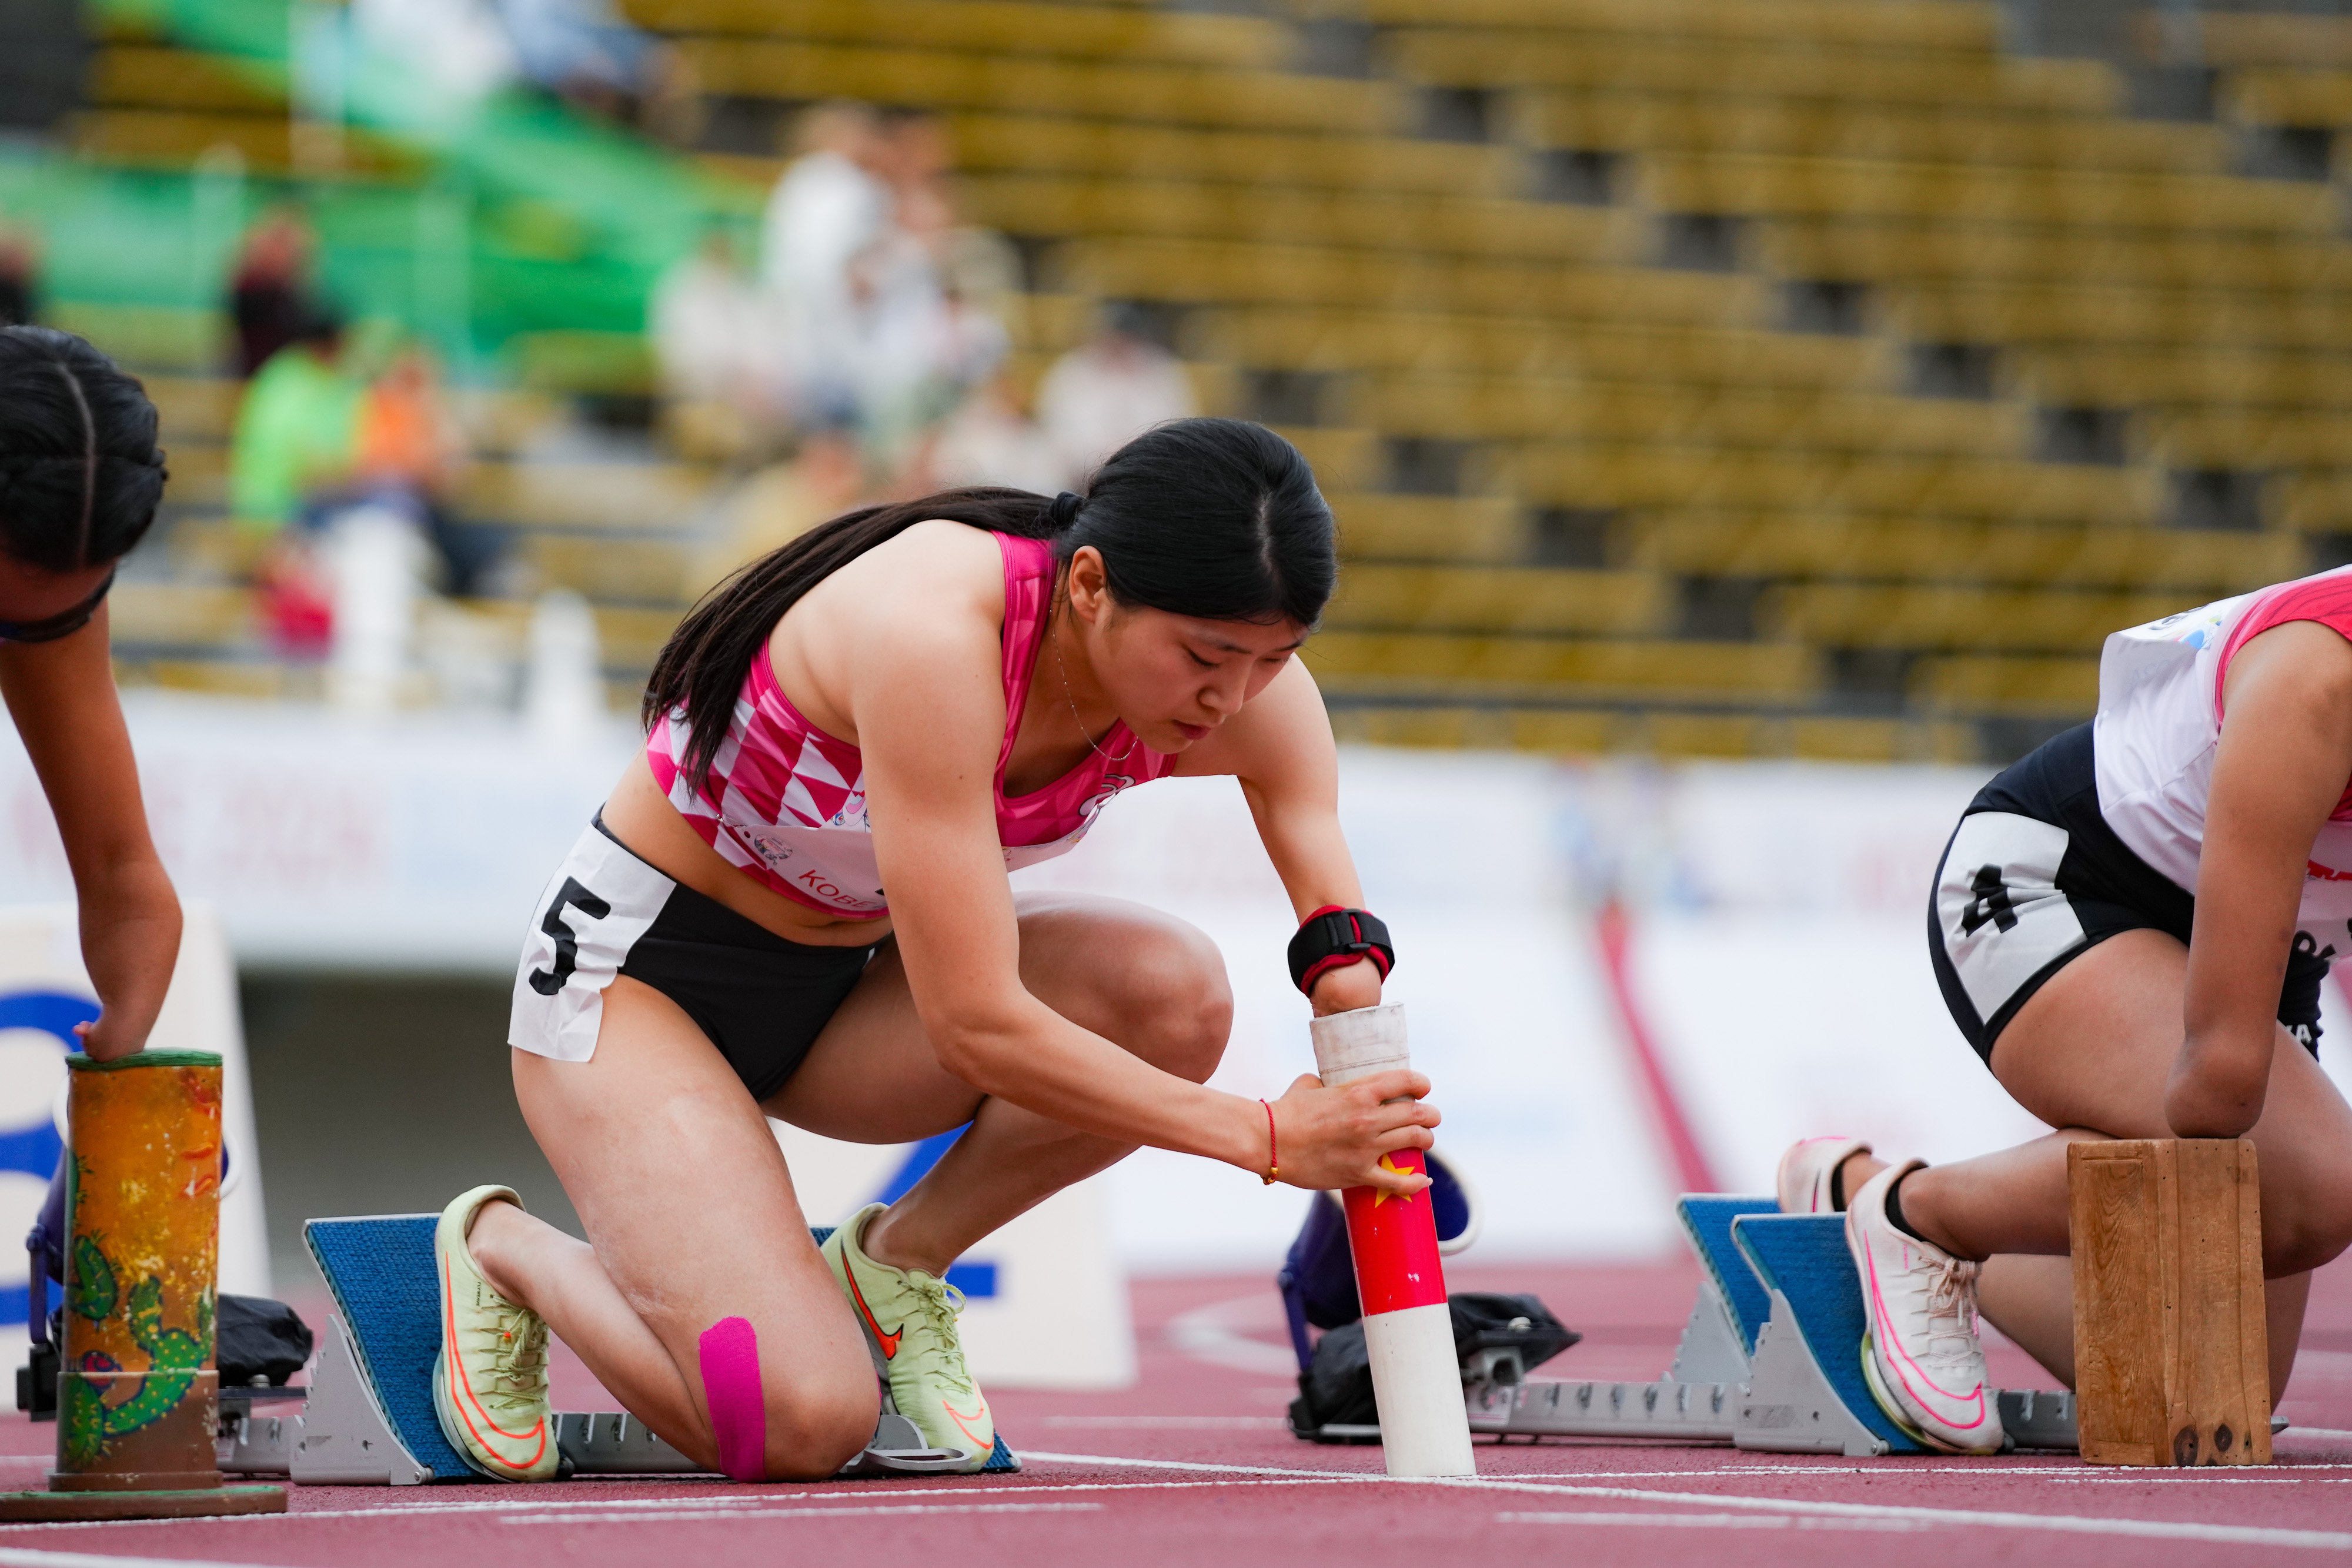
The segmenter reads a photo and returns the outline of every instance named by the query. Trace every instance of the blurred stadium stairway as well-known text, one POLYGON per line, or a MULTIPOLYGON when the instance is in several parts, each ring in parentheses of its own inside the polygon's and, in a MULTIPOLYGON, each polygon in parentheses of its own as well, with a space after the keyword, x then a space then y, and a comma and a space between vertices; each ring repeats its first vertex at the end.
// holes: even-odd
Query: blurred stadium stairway
MULTIPOLYGON (((1274 423, 1313 456, 1341 517, 1350 570, 1310 658, 1345 736, 1391 741, 1690 754, 2002 759, 2088 711, 2105 631, 2352 556, 2352 298, 2337 131, 2352 125, 2352 19, 2236 10, 2130 12, 2109 58, 2016 53, 1999 5, 1948 0, 1297 0, 1253 14, 1040 0, 626 0, 633 21, 671 37, 708 99, 709 205, 747 210, 774 174, 773 131, 793 109, 835 96, 924 107, 949 116, 970 215, 1014 237, 1033 264, 1019 368, 1032 381, 1110 298, 1152 305, 1213 409, 1274 423)), ((471 340, 508 344, 508 390, 475 394, 488 447, 466 503, 478 519, 521 531, 541 573, 599 598, 614 677, 636 674, 694 581, 689 531, 710 473, 657 452, 569 455, 541 440, 569 394, 644 390, 616 290, 682 245, 679 197, 628 251, 611 202, 658 162, 583 182, 583 152, 530 177, 385 115, 349 131, 329 196, 352 204, 348 267, 423 271, 425 212, 463 169, 494 220, 472 268, 471 340)), ((224 29, 249 8, 112 0, 75 138, 84 182, 130 186, 228 144, 258 177, 305 162, 257 43, 224 29)), ((122 608, 126 662, 194 681, 247 634, 204 513, 228 408, 218 382, 167 380, 183 581, 143 586, 122 608)), ((76 300, 61 277, 62 319, 151 334, 131 357, 195 366, 202 330, 76 300)))

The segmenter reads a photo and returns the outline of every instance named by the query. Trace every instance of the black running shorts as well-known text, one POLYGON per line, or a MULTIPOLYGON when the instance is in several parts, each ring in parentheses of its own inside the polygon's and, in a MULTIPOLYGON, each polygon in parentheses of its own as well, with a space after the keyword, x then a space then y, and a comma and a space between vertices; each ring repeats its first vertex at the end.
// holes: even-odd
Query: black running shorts
POLYGON ((670 879, 639 859, 606 830, 599 817, 583 836, 543 894, 518 974, 509 1043, 557 1060, 588 1060, 601 1023, 602 992, 615 974, 641 981, 677 1004, 719 1050, 755 1100, 763 1101, 783 1086, 860 977, 876 946, 819 946, 786 941, 724 905, 670 879))
MULTIPOLYGON (((2092 726, 2085 723, 2053 738, 1986 784, 1967 809, 1939 863, 1927 915, 1931 961, 1948 1009, 1973 1048, 1987 1062, 2001 1030, 2024 1003, 2065 964, 2116 933, 2139 927, 2164 931, 2186 946, 2191 938, 2194 896, 2142 861, 2117 837, 2101 815, 2096 790, 2092 726)), ((2313 953, 2290 952, 2277 1019, 2315 1055, 2319 1032, 2319 988, 2328 966, 2313 953)))

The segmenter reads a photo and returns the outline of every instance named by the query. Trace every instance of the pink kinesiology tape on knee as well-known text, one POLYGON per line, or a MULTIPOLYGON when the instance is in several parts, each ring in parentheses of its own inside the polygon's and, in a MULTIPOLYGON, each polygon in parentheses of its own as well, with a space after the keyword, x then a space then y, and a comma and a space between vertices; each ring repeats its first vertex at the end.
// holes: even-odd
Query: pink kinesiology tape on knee
POLYGON ((699 1363, 721 1470, 737 1482, 765 1479, 765 1407, 755 1331, 746 1318, 730 1317, 720 1320, 698 1338, 699 1363))

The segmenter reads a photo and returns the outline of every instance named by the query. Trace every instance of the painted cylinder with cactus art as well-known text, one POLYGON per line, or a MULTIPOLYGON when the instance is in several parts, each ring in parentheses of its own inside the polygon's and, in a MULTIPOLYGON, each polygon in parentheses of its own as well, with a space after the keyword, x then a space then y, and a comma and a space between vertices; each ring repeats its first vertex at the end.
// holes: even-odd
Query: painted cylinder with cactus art
POLYGON ((216 1053, 152 1050, 110 1062, 69 1055, 68 1223, 57 1464, 49 1480, 56 1490, 178 1490, 220 1487, 215 1445, 218 1377, 214 1359, 222 1136, 222 1063, 216 1053))

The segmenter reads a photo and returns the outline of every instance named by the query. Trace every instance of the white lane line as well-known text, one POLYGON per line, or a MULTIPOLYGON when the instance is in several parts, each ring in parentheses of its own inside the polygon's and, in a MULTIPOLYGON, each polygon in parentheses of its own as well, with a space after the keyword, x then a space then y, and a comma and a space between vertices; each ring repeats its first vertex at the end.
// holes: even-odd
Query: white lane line
POLYGON ((509 1515, 499 1521, 508 1525, 579 1525, 592 1523, 600 1528, 614 1523, 833 1518, 862 1518, 886 1516, 1101 1512, 1107 1505, 1097 1502, 987 1503, 989 1504, 776 1508, 751 1510, 683 1510, 627 1515, 601 1515, 587 1520, 576 1513, 549 1513, 509 1515))
POLYGON ((2298 1426, 2292 1426, 2273 1437, 2274 1445, 2278 1440, 2307 1437, 2334 1440, 2352 1440, 2352 1430, 2320 1428, 2298 1426))
MULTIPOLYGON (((814 1494, 760 1493, 708 1496, 589 1499, 524 1497, 497 1500, 393 1502, 372 1508, 296 1510, 284 1514, 229 1516, 205 1521, 214 1526, 267 1519, 278 1521, 373 1519, 572 1511, 591 1518, 625 1518, 630 1511, 689 1510, 722 1518, 806 1496, 810 1504, 823 1505, 814 1494)), ((1053 1494, 1272 1487, 1321 1486, 1330 1484, 1322 1477, 1309 1476, 1291 1479, 1215 1479, 1032 1485, 1022 1490, 1053 1494)), ((112 1529, 186 1523, 183 1521, 152 1519, 0 1525, 0 1531, 112 1529)), ((906 1488, 873 1494, 887 1498, 1004 1496, 1007 1492, 969 1486, 906 1488)), ((844 1495, 837 1500, 844 1506, 861 1506, 844 1495)))
POLYGON ((1651 1527, 1758 1529, 1832 1529, 1907 1532, 1927 1528, 1911 1521, 1800 1518, 1735 1513, 1684 1514, 1593 1512, 1505 1512, 1496 1515, 1498 1522, 1651 1527))
POLYGON ((1029 1450, 1024 1460, 1198 1470, 1248 1475, 1316 1475, 1340 1481, 1391 1481, 1394 1484, 1465 1490, 1516 1491, 1754 1511, 1760 1512, 1857 1519, 1906 1519, 1926 1523, 2040 1530, 2056 1532, 2207 1542, 2352 1551, 2352 1533, 2254 1526, 2209 1525, 2185 1522, 1880 1504, 1863 1504, 1631 1488, 1570 1485, 1545 1480, 1496 1478, 1391 1478, 1358 1472, 1308 1472, 1276 1467, 1244 1467, 1110 1457, 1049 1454, 1029 1450))
POLYGON ((1047 1416, 1027 1423, 1047 1427, 1116 1429, 1288 1429, 1287 1419, 1280 1416, 1047 1416))
POLYGON ((261 1568, 257 1565, 204 1559, 158 1558, 16 1548, 0 1548, 0 1568, 261 1568))

